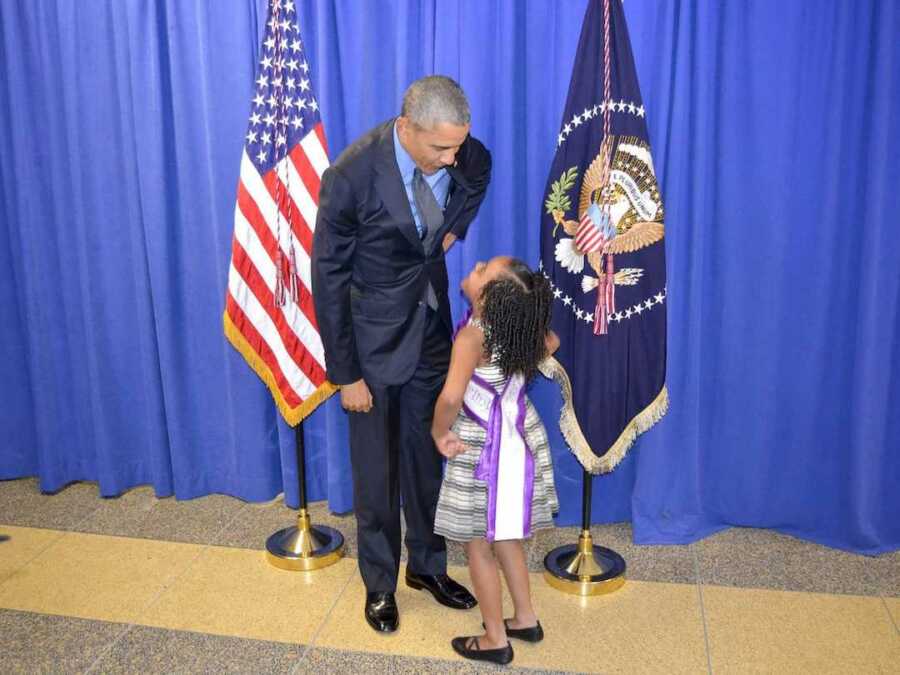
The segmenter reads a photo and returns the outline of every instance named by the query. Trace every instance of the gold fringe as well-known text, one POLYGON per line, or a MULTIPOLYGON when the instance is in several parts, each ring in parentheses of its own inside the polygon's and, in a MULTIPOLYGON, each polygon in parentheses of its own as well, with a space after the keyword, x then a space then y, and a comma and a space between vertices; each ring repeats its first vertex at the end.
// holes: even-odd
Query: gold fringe
POLYGON ((295 426, 308 415, 322 402, 338 390, 339 386, 327 381, 320 386, 298 406, 292 408, 284 398, 276 383, 275 378, 269 368, 236 327, 226 311, 223 316, 224 331, 227 338, 234 348, 238 351, 267 386, 271 393, 280 412, 289 425, 295 426))
POLYGON ((540 371, 547 377, 556 381, 560 387, 564 401, 560 416, 560 428, 563 436, 578 460, 587 471, 593 474, 607 473, 613 470, 624 457, 638 435, 648 430, 666 414, 668 407, 668 397, 667 388, 664 384, 654 401, 631 420, 610 448, 601 456, 597 456, 591 449, 578 423, 573 404, 571 383, 567 372, 555 358, 549 357, 540 365, 540 371))

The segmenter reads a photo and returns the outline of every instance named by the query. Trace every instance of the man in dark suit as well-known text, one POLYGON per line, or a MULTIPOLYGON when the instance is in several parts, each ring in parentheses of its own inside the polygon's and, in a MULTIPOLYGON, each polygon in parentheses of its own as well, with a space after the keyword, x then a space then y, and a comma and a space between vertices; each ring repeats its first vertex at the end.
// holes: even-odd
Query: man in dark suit
POLYGON ((451 323, 445 253, 457 238, 462 240, 484 197, 490 177, 491 154, 470 133, 470 110, 462 89, 450 78, 434 76, 415 81, 405 92, 401 115, 376 127, 353 143, 323 175, 312 255, 312 283, 316 313, 324 345, 328 379, 341 386, 341 403, 349 413, 351 458, 360 570, 367 590, 365 617, 374 630, 395 631, 400 618, 394 597, 400 562, 400 500, 402 495, 407 531, 408 559, 405 582, 413 588, 428 590, 442 605, 468 610, 477 603, 468 591, 446 575, 446 542, 432 531, 443 466, 430 435, 433 408, 449 367, 451 323))

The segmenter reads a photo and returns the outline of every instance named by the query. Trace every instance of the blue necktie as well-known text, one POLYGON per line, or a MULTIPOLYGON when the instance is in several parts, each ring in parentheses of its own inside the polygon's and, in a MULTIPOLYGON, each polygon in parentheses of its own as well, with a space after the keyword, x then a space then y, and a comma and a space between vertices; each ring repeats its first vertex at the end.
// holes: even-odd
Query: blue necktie
MULTIPOLYGON (((443 224, 444 220, 443 213, 431 189, 419 168, 414 169, 412 185, 414 198, 419 214, 419 220, 416 224, 419 235, 423 241, 423 245, 426 255, 430 253, 435 235, 443 224)), ((437 311, 438 305, 436 294, 430 281, 426 290, 425 301, 431 309, 437 311)))
POLYGON ((433 235, 443 225, 444 217, 432 190, 425 179, 420 169, 416 167, 414 171, 412 185, 414 198, 419 214, 419 221, 416 226, 421 239, 426 239, 429 233, 433 235))

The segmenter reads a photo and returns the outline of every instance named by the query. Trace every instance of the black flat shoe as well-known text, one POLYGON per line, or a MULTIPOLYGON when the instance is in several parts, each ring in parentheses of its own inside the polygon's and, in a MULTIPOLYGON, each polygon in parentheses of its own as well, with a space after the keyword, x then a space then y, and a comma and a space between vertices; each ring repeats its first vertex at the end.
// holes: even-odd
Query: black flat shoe
POLYGON ((506 647, 495 649, 481 649, 478 642, 478 637, 456 637, 451 641, 451 645, 457 653, 467 659, 484 661, 504 665, 509 664, 513 659, 514 654, 511 645, 507 642, 506 647))
MULTIPOLYGON (((540 642, 544 637, 544 633, 539 620, 535 626, 520 629, 510 628, 509 623, 510 619, 504 619, 504 625, 507 637, 521 640, 526 642, 535 643, 540 642)), ((487 628, 483 622, 482 627, 487 628)))
POLYGON ((455 609, 471 609, 477 605, 477 601, 466 588, 453 580, 447 574, 437 575, 419 575, 406 570, 405 581, 410 588, 429 591, 440 604, 455 609))
POLYGON ((506 635, 510 638, 518 639, 530 643, 537 643, 544 639, 544 633, 539 620, 535 626, 516 629, 509 626, 509 619, 504 619, 504 624, 506 631, 506 635))
POLYGON ((367 594, 365 609, 365 617, 370 626, 378 632, 393 632, 397 630, 399 623, 399 613, 393 593, 383 592, 372 592, 367 594))

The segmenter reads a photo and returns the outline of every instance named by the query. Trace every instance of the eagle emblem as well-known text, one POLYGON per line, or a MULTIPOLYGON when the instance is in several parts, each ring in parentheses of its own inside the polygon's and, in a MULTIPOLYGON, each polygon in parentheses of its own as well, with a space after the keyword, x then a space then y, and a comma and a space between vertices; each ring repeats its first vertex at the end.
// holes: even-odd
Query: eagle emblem
POLYGON ((569 194, 578 179, 577 167, 568 168, 553 184, 544 206, 554 221, 553 237, 561 226, 563 231, 555 248, 555 258, 569 273, 582 274, 585 258, 596 276, 583 275, 581 286, 585 294, 597 288, 597 303, 594 321, 594 334, 606 334, 609 314, 615 311, 615 285, 636 285, 643 274, 641 268, 614 269, 614 255, 634 252, 661 240, 664 235, 664 212, 648 144, 636 136, 609 136, 602 144, 599 152, 585 172, 582 180, 575 220, 566 216, 572 207, 569 194))

